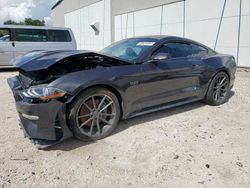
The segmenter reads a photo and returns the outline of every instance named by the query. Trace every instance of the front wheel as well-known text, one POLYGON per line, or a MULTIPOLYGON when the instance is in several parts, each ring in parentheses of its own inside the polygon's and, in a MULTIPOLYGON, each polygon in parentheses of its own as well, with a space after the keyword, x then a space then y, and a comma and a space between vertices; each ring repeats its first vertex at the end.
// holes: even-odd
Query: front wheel
POLYGON ((98 87, 94 87, 96 88, 91 88, 87 90, 77 97, 71 105, 70 109, 69 118, 69 123, 72 129, 74 136, 79 139, 84 141, 88 141, 101 139, 109 135, 116 127, 119 121, 120 117, 120 107, 119 102, 116 96, 110 91, 104 88, 98 87))
POLYGON ((205 102, 211 105, 218 106, 216 105, 220 105, 224 103, 229 100, 230 85, 230 81, 228 75, 224 72, 220 72, 216 74, 211 82, 206 95, 205 98, 205 102))

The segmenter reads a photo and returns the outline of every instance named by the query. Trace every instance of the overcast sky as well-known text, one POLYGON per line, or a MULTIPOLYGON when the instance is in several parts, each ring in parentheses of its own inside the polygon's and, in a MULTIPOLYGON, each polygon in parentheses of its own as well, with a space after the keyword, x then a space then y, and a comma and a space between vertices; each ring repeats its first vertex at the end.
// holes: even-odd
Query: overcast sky
POLYGON ((48 25, 52 25, 51 16, 51 7, 58 1, 56 0, 0 0, 0 24, 3 24, 3 22, 10 19, 18 22, 22 21, 26 18, 39 19, 45 20, 47 26, 48 25))

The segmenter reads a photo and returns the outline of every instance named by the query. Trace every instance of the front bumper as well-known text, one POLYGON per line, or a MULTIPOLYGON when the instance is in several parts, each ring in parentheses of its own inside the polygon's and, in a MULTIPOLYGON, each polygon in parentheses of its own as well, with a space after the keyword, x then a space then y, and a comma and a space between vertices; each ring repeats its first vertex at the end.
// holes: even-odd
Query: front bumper
POLYGON ((23 97, 19 92, 23 89, 20 82, 17 77, 12 77, 7 80, 10 87, 13 93, 16 103, 16 107, 20 120, 20 125, 24 132, 25 136, 31 139, 32 142, 39 148, 44 148, 53 145, 62 141, 72 136, 72 134, 68 127, 66 123, 66 107, 65 103, 63 103, 57 100, 52 100, 46 103, 35 103, 35 104, 28 100, 23 97))

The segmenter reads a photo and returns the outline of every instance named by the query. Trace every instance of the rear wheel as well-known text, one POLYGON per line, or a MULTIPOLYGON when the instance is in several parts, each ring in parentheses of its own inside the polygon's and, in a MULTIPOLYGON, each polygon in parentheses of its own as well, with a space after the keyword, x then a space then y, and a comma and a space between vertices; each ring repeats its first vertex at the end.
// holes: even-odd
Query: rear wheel
POLYGON ((95 87, 85 91, 80 96, 76 98, 71 106, 69 117, 69 123, 72 128, 72 131, 75 137, 79 139, 84 141, 97 140, 105 137, 109 135, 116 127, 119 121, 120 117, 120 107, 119 102, 117 98, 113 93, 108 90, 104 88, 99 87, 95 87))
POLYGON ((230 81, 228 75, 224 72, 219 72, 213 79, 211 82, 209 87, 205 98, 205 102, 211 105, 219 105, 224 103, 228 100, 229 96, 229 92, 230 90, 229 86, 230 81))

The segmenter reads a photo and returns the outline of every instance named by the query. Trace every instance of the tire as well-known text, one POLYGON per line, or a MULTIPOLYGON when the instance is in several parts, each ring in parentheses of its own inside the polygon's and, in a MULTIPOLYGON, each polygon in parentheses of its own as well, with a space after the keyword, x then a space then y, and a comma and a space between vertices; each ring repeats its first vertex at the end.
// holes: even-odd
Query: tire
POLYGON ((117 127, 121 115, 120 110, 120 105, 118 100, 115 94, 108 90, 104 88, 100 87, 94 87, 85 91, 78 96, 72 103, 69 108, 69 112, 68 121, 70 126, 72 130, 73 135, 77 138, 83 141, 89 141, 98 140, 103 138, 109 135, 117 127))
POLYGON ((207 104, 211 105, 216 106, 223 104, 228 101, 230 88, 229 89, 230 81, 228 75, 224 72, 220 72, 215 75, 210 84, 206 95, 204 100, 207 104))

